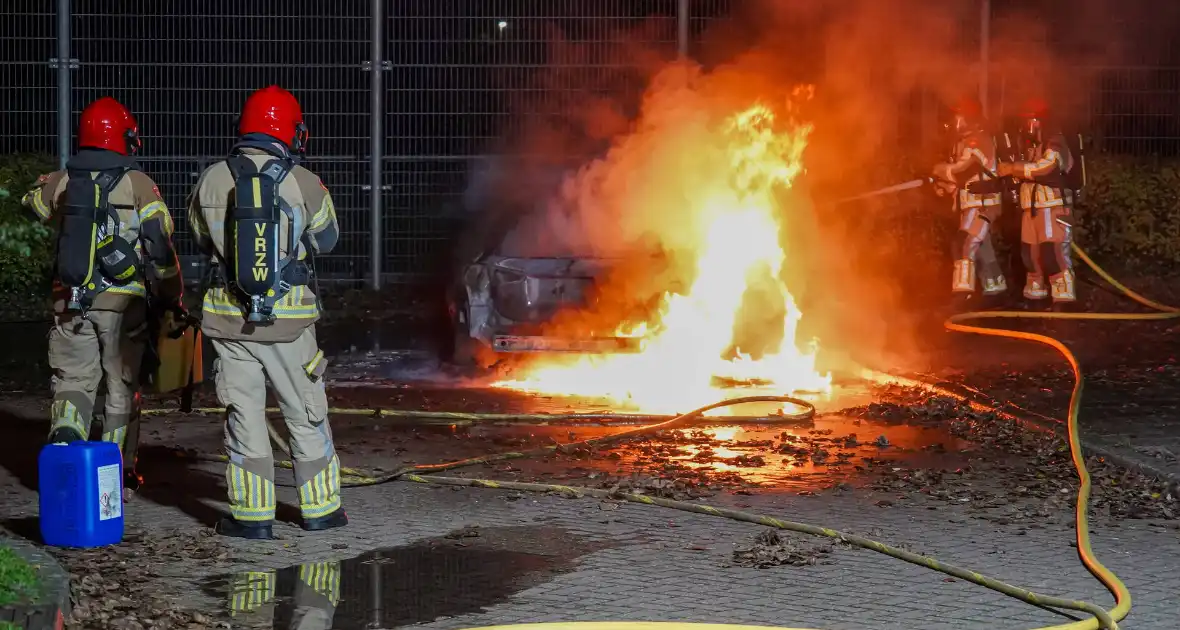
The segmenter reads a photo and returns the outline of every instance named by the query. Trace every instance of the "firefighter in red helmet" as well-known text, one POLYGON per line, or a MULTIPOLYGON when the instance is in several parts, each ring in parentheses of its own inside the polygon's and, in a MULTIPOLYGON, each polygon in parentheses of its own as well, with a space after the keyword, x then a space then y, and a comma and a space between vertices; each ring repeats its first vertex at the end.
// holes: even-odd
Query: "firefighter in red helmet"
POLYGON ((1026 300, 1036 303, 1051 297, 1054 310, 1065 310, 1076 301, 1075 279, 1070 252, 1072 241, 1072 190, 1067 183, 1067 175, 1073 170, 1074 158, 1063 135, 1046 129, 1046 123, 1051 111, 1041 98, 1031 98, 1023 104, 1020 113, 1021 124, 1019 144, 1023 161, 999 164, 999 175, 1014 177, 1019 183, 1019 196, 1022 213, 1021 236, 1023 261, 1027 274, 1023 294, 1026 300))
POLYGON ((331 252, 340 234, 331 195, 318 177, 299 163, 309 138, 299 103, 291 93, 275 85, 249 95, 240 117, 240 137, 226 158, 205 170, 190 197, 189 222, 199 249, 210 258, 211 274, 202 303, 202 330, 216 348, 215 385, 220 401, 228 409, 224 440, 229 457, 227 475, 230 515, 218 522, 217 532, 231 537, 269 540, 276 509, 273 458, 266 423, 266 388, 270 384, 284 414, 291 440, 303 529, 320 530, 347 525, 340 498, 340 465, 327 418, 328 409, 323 376, 327 362, 317 343, 313 326, 320 314, 317 298, 311 289, 309 256, 331 252))
POLYGON ((103 384, 106 390, 102 440, 119 444, 123 451, 125 486, 133 490, 140 481, 134 470, 139 424, 137 399, 141 363, 147 341, 147 300, 149 289, 156 303, 179 308, 183 284, 172 240, 173 221, 156 185, 132 158, 142 149, 137 121, 128 109, 111 97, 103 97, 87 106, 82 112, 78 130, 78 150, 60 171, 41 176, 22 202, 43 222, 52 222, 58 227, 54 287, 55 322, 49 336, 49 362, 53 371, 50 443, 69 442, 88 439, 98 387, 103 384))
POLYGON ((939 195, 954 194, 953 208, 958 212, 959 238, 956 245, 951 290, 962 302, 972 301, 978 288, 986 301, 982 306, 991 306, 1007 292, 1007 284, 996 256, 992 240, 991 227, 1001 214, 1001 195, 997 192, 971 192, 967 187, 986 178, 993 178, 996 167, 996 147, 993 139, 985 130, 985 120, 980 102, 970 97, 959 100, 952 109, 953 121, 947 125, 953 133, 955 141, 948 161, 935 165, 933 172, 936 182, 936 191, 939 195))

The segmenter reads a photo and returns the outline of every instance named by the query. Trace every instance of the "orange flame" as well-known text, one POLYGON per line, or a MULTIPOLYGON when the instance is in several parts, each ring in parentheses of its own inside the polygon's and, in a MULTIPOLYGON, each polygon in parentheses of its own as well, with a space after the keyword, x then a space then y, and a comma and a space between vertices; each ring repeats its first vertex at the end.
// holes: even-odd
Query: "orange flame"
MULTIPOLYGON (((759 387, 779 392, 830 390, 831 377, 816 370, 817 341, 797 346, 797 327, 802 315, 779 274, 788 260, 780 241, 780 222, 786 217, 778 197, 803 171, 803 155, 812 126, 795 120, 793 98, 810 98, 811 88, 801 88, 784 104, 785 120, 780 120, 771 106, 762 101, 720 118, 719 124, 691 127, 666 136, 666 143, 682 149, 689 146, 704 156, 659 169, 661 184, 676 201, 675 212, 665 211, 667 230, 677 230, 681 245, 685 229, 691 231, 691 279, 685 292, 664 292, 656 317, 637 326, 620 327, 616 335, 642 337, 638 353, 549 358, 529 366, 516 379, 497 382, 493 386, 529 392, 603 398, 651 413, 676 413, 726 398, 721 381, 759 383, 759 387), (785 311, 781 326, 781 342, 754 357, 733 346, 749 290, 776 291, 785 311), (686 143, 685 134, 698 134, 686 143)), ((632 205, 643 205, 651 190, 624 194, 632 205)), ((645 147, 650 154, 669 156, 678 148, 645 147)))

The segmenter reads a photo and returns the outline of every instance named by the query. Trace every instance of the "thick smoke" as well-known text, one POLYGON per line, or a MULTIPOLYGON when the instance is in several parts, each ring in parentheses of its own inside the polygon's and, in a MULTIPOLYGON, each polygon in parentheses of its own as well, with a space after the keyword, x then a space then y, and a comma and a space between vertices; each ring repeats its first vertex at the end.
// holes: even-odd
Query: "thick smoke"
MULTIPOLYGON (((503 150, 519 156, 486 170, 480 197, 509 217, 500 253, 524 256, 622 256, 631 260, 604 290, 619 300, 658 294, 685 277, 677 256, 698 243, 701 229, 693 214, 680 212, 695 190, 684 174, 723 170, 722 149, 706 142, 720 120, 758 101, 781 104, 798 84, 814 85, 815 98, 801 115, 815 126, 804 159, 809 172, 781 200, 788 265, 782 274, 803 309, 805 329, 820 336, 823 349, 887 367, 916 361, 937 320, 930 317, 950 291, 949 247, 956 220, 948 202, 917 192, 860 204, 832 205, 831 200, 927 173, 949 148, 938 130, 944 104, 979 91, 979 3, 974 1, 878 0, 735 2, 742 8, 706 32, 694 56, 704 64, 672 61, 668 48, 633 44, 618 47, 618 58, 633 68, 586 81, 566 71, 589 53, 554 36, 551 70, 538 79, 559 98, 542 108, 550 115, 524 117, 503 150), (662 274, 644 271, 646 254, 663 254, 662 274)), ((1036 94, 1047 98, 1063 119, 1074 117, 1096 75, 1089 69, 1125 56, 1122 26, 1103 23, 1105 1, 1077 1, 1036 11, 996 0, 991 42, 990 106, 1012 111, 1021 99, 1036 94), (1064 48, 1053 35, 1064 31, 1074 39, 1064 48)), ((537 102, 527 102, 521 111, 538 112, 537 102)))

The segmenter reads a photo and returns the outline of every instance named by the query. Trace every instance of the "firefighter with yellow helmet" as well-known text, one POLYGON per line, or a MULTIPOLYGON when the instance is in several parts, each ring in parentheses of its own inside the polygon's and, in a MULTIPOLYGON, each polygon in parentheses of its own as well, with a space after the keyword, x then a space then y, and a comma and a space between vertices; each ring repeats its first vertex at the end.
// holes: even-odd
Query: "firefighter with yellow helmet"
POLYGON ((230 515, 218 522, 217 531, 226 536, 253 539, 271 539, 276 506, 273 457, 265 417, 267 383, 275 394, 289 430, 303 529, 320 530, 347 525, 340 497, 340 465, 327 418, 328 408, 323 376, 326 362, 317 342, 314 325, 321 313, 310 284, 312 270, 307 257, 330 252, 338 240, 339 230, 332 199, 321 179, 299 163, 309 138, 300 105, 291 93, 275 85, 254 92, 246 102, 239 121, 240 137, 227 158, 205 169, 189 198, 189 222, 199 249, 210 258, 210 274, 202 304, 202 330, 216 349, 215 388, 227 415, 224 440, 228 455, 227 478, 230 515))
POLYGON ((61 170, 42 176, 22 200, 40 221, 56 225, 57 237, 53 295, 54 325, 49 335, 49 364, 53 370, 50 443, 65 443, 88 439, 99 385, 106 387, 102 440, 118 444, 123 452, 124 484, 132 490, 140 480, 134 471, 138 441, 140 368, 148 341, 148 291, 156 304, 180 312, 183 283, 173 243, 173 220, 155 182, 141 170, 134 158, 142 147, 138 123, 129 110, 115 99, 104 96, 82 110, 78 131, 78 150, 61 170))

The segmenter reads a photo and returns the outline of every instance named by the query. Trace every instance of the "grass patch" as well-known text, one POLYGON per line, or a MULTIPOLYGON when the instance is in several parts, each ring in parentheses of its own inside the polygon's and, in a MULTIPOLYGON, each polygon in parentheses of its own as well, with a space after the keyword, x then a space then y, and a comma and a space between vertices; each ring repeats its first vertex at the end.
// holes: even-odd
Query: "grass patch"
POLYGON ((33 602, 39 593, 40 589, 40 581, 36 568, 27 562, 8 547, 0 546, 0 607, 18 603, 33 602))

